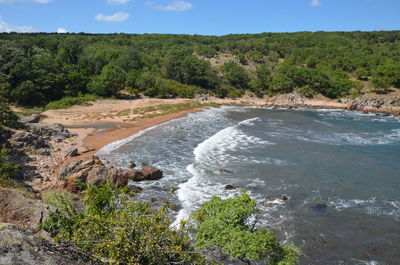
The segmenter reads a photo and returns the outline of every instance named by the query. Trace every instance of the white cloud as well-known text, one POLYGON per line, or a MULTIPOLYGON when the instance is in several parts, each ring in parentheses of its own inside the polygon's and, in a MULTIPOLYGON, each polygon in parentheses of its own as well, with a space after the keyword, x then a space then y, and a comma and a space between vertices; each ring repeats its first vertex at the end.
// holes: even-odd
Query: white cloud
POLYGON ((30 32, 36 32, 36 31, 33 27, 29 26, 22 26, 12 25, 5 22, 0 18, 0 32, 8 32, 6 33, 13 32, 27 33, 30 32))
POLYGON ((167 5, 156 5, 156 8, 161 10, 170 11, 176 11, 174 12, 185 11, 191 9, 194 7, 191 3, 179 0, 176 0, 167 5))
POLYGON ((12 3, 16 2, 25 1, 37 3, 48 3, 54 0, 0 0, 0 3, 12 3))
POLYGON ((59 34, 64 33, 68 33, 68 31, 66 29, 62 28, 58 28, 57 31, 57 33, 61 33, 59 34))
POLYGON ((107 0, 107 2, 106 0, 107 4, 114 5, 120 5, 128 3, 130 0, 107 0))
POLYGON ((322 4, 320 0, 311 0, 310 5, 313 7, 321 6, 322 4))
POLYGON ((121 22, 127 20, 130 16, 130 14, 125 12, 118 12, 112 15, 105 15, 101 13, 96 15, 95 18, 97 21, 112 22, 121 22))

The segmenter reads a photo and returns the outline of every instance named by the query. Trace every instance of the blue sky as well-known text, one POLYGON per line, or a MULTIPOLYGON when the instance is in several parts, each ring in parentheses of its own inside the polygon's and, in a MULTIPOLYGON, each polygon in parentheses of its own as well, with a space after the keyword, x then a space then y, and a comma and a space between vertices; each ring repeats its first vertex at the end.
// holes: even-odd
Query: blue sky
POLYGON ((8 32, 12 31, 23 32, 77 32, 100 33, 175 33, 213 35, 221 35, 233 33, 316 31, 320 30, 329 31, 374 30, 400 30, 400 0, 249 0, 245 1, 237 0, 0 0, 0 32, 8 32))

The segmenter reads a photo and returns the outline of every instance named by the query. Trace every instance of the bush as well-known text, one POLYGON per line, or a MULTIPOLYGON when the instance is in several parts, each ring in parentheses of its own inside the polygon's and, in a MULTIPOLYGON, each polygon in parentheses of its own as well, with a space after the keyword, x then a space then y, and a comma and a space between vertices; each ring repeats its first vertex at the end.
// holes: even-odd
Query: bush
POLYGON ((80 95, 76 97, 65 97, 60 100, 51 102, 46 105, 46 110, 59 109, 64 109, 72 107, 74 105, 82 105, 90 101, 93 101, 99 98, 98 96, 89 94, 84 94, 86 95, 80 95))
POLYGON ((13 179, 16 175, 16 174, 21 167, 21 165, 10 162, 9 158, 10 150, 5 148, 1 148, 0 151, 0 186, 3 187, 14 187, 16 184, 13 179))
POLYGON ((47 231, 52 232, 58 240, 78 246, 86 252, 96 258, 104 258, 113 264, 209 264, 203 256, 194 251, 188 234, 183 227, 176 230, 170 229, 171 221, 167 214, 168 209, 166 206, 156 210, 146 203, 133 201, 126 195, 109 184, 104 184, 99 186, 90 186, 84 193, 84 204, 85 208, 82 213, 69 217, 61 211, 51 214, 49 218, 41 227, 47 231))
POLYGON ((12 128, 21 128, 22 126, 22 124, 20 124, 18 116, 13 112, 12 111, 7 103, 0 99, 0 126, 4 126, 12 128))
POLYGON ((198 231, 195 237, 197 249, 209 249, 217 247, 223 253, 232 258, 236 258, 249 264, 253 261, 262 261, 268 264, 288 265, 297 263, 299 259, 299 254, 297 248, 290 246, 281 246, 273 233, 262 227, 257 226, 257 215, 259 211, 256 207, 256 201, 252 200, 246 192, 240 195, 229 199, 224 200, 218 197, 214 197, 208 202, 202 205, 193 215, 198 231))

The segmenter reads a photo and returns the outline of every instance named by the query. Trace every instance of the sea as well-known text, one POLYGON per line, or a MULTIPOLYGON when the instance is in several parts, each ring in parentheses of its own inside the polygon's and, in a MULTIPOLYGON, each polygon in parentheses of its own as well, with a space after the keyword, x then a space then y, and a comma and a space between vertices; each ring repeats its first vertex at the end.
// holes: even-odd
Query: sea
POLYGON ((197 208, 213 196, 231 197, 245 190, 257 201, 262 213, 260 224, 274 231, 282 244, 292 244, 301 248, 303 253, 301 264, 363 264, 367 265, 400 264, 400 117, 387 117, 343 110, 314 109, 276 109, 257 107, 231 107, 211 108, 157 125, 132 136, 104 147, 97 153, 105 163, 123 169, 128 169, 132 161, 139 165, 144 162, 164 170, 164 177, 158 181, 131 183, 145 190, 137 195, 137 200, 156 201, 171 200, 177 207, 172 217, 176 225, 181 220, 188 219, 197 208), (235 186, 235 190, 226 190, 227 185, 235 186), (171 187, 177 190, 171 194, 171 187), (282 195, 288 200, 281 200, 282 195))

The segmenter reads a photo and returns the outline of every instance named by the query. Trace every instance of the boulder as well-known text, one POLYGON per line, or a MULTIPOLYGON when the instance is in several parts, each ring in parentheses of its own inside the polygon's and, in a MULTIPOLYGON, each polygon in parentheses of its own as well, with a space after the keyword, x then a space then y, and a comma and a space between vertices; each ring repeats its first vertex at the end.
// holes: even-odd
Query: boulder
POLYGON ((79 265, 90 264, 87 256, 80 254, 67 245, 56 245, 51 242, 33 234, 30 230, 24 229, 12 224, 0 223, 0 264, 37 265, 47 264, 48 265, 67 265, 74 264, 79 265))
POLYGON ((130 191, 136 193, 140 193, 143 189, 142 188, 138 186, 132 185, 133 186, 129 186, 130 191))
POLYGON ((31 123, 38 123, 40 120, 41 116, 37 114, 33 114, 29 116, 25 116, 21 118, 20 117, 20 122, 24 124, 31 123))
POLYGON ((129 168, 132 169, 133 169, 137 166, 135 162, 132 161, 130 164, 129 168))
POLYGON ((116 174, 107 176, 109 180, 115 187, 119 188, 124 187, 128 185, 129 179, 130 174, 129 171, 123 171, 116 174))
POLYGON ((19 190, 15 189, 4 188, 0 188, 0 219, 2 222, 6 222, 18 225, 25 228, 33 229, 37 229, 38 225, 46 220, 50 212, 55 210, 54 208, 44 204, 39 200, 31 198, 26 197, 26 194, 19 190))
POLYGON ((231 185, 226 185, 224 189, 227 190, 236 190, 237 188, 235 186, 231 185))
POLYGON ((73 157, 78 155, 78 149, 76 148, 74 148, 70 150, 65 153, 64 158, 66 158, 73 157))
POLYGON ((161 179, 163 175, 163 171, 160 170, 160 169, 150 166, 144 166, 140 171, 143 176, 143 180, 157 180, 161 179))

